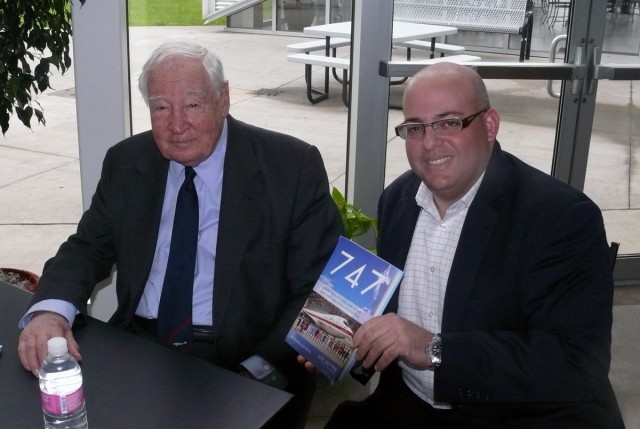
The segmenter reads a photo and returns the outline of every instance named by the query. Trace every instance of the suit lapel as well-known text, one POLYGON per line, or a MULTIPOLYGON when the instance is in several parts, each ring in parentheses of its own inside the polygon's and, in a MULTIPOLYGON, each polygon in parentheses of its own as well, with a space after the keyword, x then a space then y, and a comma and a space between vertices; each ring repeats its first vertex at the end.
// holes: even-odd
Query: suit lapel
POLYGON ((259 209, 260 201, 264 194, 264 179, 247 136, 242 127, 232 118, 228 116, 228 142, 224 165, 224 172, 215 264, 213 310, 214 330, 219 329, 227 308, 231 294, 237 282, 237 276, 246 251, 249 235, 259 209))
MULTIPOLYGON (((420 185, 421 181, 417 176, 411 175, 408 179, 406 186, 401 186, 400 191, 404 194, 398 200, 391 213, 389 221, 385 222, 385 229, 389 231, 385 233, 387 243, 382 255, 380 256, 400 269, 404 270, 414 231, 420 211, 420 207, 416 203, 415 196, 420 185)), ((398 288, 392 296, 385 312, 397 312, 399 299, 399 294, 400 288, 398 288)))
POLYGON ((483 204, 478 204, 474 201, 472 205, 473 209, 469 209, 456 251, 448 280, 444 304, 442 327, 443 332, 455 330, 461 326, 469 300, 470 293, 475 283, 475 278, 487 250, 487 245, 497 219, 497 213, 488 206, 483 204))
POLYGON ((131 217, 132 227, 136 229, 136 239, 134 248, 126 249, 126 258, 130 258, 131 262, 126 265, 138 268, 127 274, 131 281, 131 293, 133 301, 137 303, 142 295, 152 264, 158 237, 159 228, 162 212, 169 162, 160 155, 154 143, 148 146, 155 152, 155 156, 145 156, 134 162, 137 176, 130 180, 130 195, 134 196, 128 200, 130 205, 127 209, 131 217))
POLYGON ((471 292, 476 283, 476 276, 487 251, 487 247, 497 222, 501 204, 498 202, 503 195, 509 192, 507 188, 513 185, 506 180, 502 153, 499 145, 496 141, 491 159, 482 182, 467 214, 456 251, 448 280, 443 312, 442 331, 447 332, 460 329, 463 323, 471 292))

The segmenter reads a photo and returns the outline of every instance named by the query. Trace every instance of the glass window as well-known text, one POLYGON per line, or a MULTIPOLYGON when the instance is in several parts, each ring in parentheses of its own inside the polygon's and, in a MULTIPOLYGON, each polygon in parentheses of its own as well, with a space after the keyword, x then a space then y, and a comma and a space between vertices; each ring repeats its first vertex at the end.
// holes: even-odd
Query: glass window
MULTIPOLYGON (((640 174, 638 170, 640 163, 640 129, 633 89, 636 81, 605 81, 599 83, 584 190, 602 208, 610 240, 621 242, 620 254, 640 254, 640 210, 640 174)), ((501 114, 502 121, 498 138, 503 148, 543 171, 551 173, 560 99, 551 94, 560 91, 560 83, 541 80, 486 79, 493 105, 501 114)), ((350 20, 352 2, 344 0, 268 0, 228 17, 227 26, 232 29, 245 29, 251 32, 301 32, 305 26, 350 20)), ((244 37, 248 35, 222 31, 222 27, 160 27, 149 19, 156 12, 138 9, 130 18, 135 25, 140 16, 153 26, 134 25, 129 28, 131 49, 136 55, 131 60, 133 132, 139 132, 150 128, 147 111, 137 88, 137 80, 143 62, 155 46, 149 45, 149 36, 156 44, 165 39, 181 37, 209 40, 211 33, 216 32, 215 43, 228 37, 244 37)), ((640 47, 640 8, 636 0, 610 0, 607 6, 602 62, 621 63, 629 62, 637 64, 640 47)), ((536 0, 533 6, 533 25, 530 62, 548 62, 550 47, 555 38, 568 32, 568 12, 556 0, 536 0)), ((447 37, 443 42, 464 46, 468 54, 480 56, 483 61, 514 62, 518 60, 520 35, 460 31, 457 35, 447 37)), ((256 85, 262 93, 277 94, 283 82, 255 73, 268 60, 259 49, 247 45, 252 54, 246 57, 256 65, 229 65, 228 76, 235 83, 242 79, 265 79, 256 85)), ((393 108, 389 112, 388 148, 384 183, 388 183, 408 168, 403 143, 394 137, 393 127, 402 121, 402 111, 393 108)), ((330 142, 296 128, 299 124, 292 115, 289 121, 279 120, 273 128, 299 135, 315 144, 333 146, 338 140, 345 141, 347 112, 345 108, 344 123, 334 127, 337 134, 330 142)), ((300 87, 296 88, 304 100, 304 67, 292 67, 289 82, 299 78, 300 87)), ((336 163, 327 162, 332 177, 340 177, 344 169, 342 154, 336 163)), ((404 85, 392 85, 390 89, 391 104, 400 104, 404 85)), ((393 49, 394 59, 406 59, 406 49, 397 47, 393 49)), ((414 49, 411 58, 423 58, 429 55, 425 51, 414 49)), ((560 49, 553 61, 563 61, 564 45, 560 44, 560 49)), ((233 100, 248 96, 248 93, 232 94, 233 100)), ((280 54, 284 55, 284 47, 289 41, 283 40, 280 54)), ((334 86, 333 93, 339 94, 339 86, 334 86)), ((238 105, 233 111, 242 111, 238 105)))

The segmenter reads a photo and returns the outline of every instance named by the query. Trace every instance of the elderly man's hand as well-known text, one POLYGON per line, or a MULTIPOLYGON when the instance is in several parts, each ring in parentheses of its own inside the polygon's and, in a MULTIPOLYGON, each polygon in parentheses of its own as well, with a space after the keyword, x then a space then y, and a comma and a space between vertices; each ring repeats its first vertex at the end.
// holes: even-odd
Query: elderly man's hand
POLYGON ((314 373, 316 369, 314 365, 310 362, 303 356, 298 354, 297 358, 297 362, 301 365, 303 365, 306 371, 310 373, 314 373))
POLYGON ((30 371, 37 376, 42 362, 47 354, 47 342, 50 338, 57 337, 62 337, 66 338, 70 354, 77 360, 82 360, 79 351, 79 347, 73 336, 71 328, 67 319, 58 313, 50 312, 36 312, 31 320, 24 329, 19 337, 18 350, 20 360, 25 369, 30 371))

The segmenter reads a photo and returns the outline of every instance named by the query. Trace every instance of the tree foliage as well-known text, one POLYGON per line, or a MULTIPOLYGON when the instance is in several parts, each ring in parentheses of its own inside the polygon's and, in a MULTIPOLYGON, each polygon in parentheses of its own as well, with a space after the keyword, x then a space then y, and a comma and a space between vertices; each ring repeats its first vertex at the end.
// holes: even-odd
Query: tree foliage
MULTIPOLYGON (((4 136, 9 127, 9 119, 14 113, 26 127, 31 128, 31 120, 34 115, 41 124, 46 123, 40 104, 32 97, 50 88, 49 77, 53 66, 62 74, 71 66, 70 43, 72 33, 71 24, 71 0, 0 0, 0 127, 4 136)), ((87 0, 79 0, 82 5, 87 0)))

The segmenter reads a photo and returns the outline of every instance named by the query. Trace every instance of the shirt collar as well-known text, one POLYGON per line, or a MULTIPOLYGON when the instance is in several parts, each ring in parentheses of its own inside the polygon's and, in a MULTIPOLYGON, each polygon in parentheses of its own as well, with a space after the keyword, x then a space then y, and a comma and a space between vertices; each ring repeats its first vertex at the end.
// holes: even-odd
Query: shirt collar
MULTIPOLYGON (((422 181, 416 194, 416 202, 421 208, 433 213, 438 213, 433 197, 433 194, 423 181, 422 181)), ((468 208, 471 204, 479 188, 484 176, 484 171, 474 184, 462 198, 450 206, 447 212, 461 207, 468 208)))

